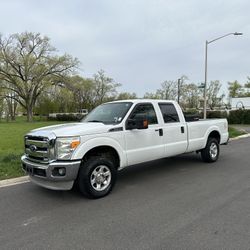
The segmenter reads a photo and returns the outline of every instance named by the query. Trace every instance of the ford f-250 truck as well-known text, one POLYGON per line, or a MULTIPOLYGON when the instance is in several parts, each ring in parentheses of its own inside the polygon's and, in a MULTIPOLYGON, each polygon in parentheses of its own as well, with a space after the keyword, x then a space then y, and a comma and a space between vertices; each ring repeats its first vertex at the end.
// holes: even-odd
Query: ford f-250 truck
POLYGON ((112 189, 116 181, 117 171, 127 166, 194 151, 201 153, 201 158, 206 162, 214 162, 219 158, 220 144, 226 144, 229 138, 227 119, 212 119, 186 122, 184 115, 179 105, 175 101, 139 99, 141 100, 125 100, 106 103, 97 107, 80 122, 45 127, 33 130, 25 136, 25 153, 21 159, 23 168, 29 175, 32 182, 47 188, 57 190, 70 190, 74 184, 78 186, 81 193, 91 198, 99 198, 108 194, 112 189))

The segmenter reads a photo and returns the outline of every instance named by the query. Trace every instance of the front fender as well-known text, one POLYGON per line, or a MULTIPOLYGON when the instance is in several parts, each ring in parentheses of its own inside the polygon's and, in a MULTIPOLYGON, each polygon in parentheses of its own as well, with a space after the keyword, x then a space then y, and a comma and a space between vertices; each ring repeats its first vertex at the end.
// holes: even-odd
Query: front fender
POLYGON ((99 137, 97 138, 92 138, 86 141, 83 141, 83 142, 77 149, 72 156, 72 160, 81 159, 84 157, 87 152, 94 148, 101 146, 109 146, 115 149, 119 156, 120 160, 120 168, 122 168, 127 165, 127 161, 126 154, 124 150, 120 144, 115 140, 111 138, 105 137, 99 137))

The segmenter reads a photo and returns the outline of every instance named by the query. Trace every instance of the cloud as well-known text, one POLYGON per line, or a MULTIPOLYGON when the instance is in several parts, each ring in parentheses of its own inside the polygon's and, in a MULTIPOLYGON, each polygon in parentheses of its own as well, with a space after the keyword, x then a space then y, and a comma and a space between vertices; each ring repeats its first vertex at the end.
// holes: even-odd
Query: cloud
POLYGON ((227 81, 237 79, 244 82, 249 72, 249 41, 250 27, 248 13, 250 2, 244 0, 234 1, 218 0, 213 2, 209 1, 188 0, 190 1, 148 0, 127 1, 115 0, 69 1, 63 0, 35 2, 30 0, 17 1, 11 0, 5 0, 1 2, 2 15, 1 19, 6 21, 0 23, 0 29, 3 34, 7 34, 29 30, 48 35, 51 39, 52 44, 62 52, 67 52, 79 58, 82 63, 83 74, 89 76, 102 68, 117 81, 123 84, 122 90, 138 92, 139 96, 148 91, 152 91, 159 87, 161 82, 168 79, 176 79, 183 74, 187 75, 192 82, 201 82, 204 78, 204 47, 205 41, 230 32, 239 31, 245 34, 241 37, 228 37, 209 46, 208 79, 213 80, 217 79, 226 85, 227 81))

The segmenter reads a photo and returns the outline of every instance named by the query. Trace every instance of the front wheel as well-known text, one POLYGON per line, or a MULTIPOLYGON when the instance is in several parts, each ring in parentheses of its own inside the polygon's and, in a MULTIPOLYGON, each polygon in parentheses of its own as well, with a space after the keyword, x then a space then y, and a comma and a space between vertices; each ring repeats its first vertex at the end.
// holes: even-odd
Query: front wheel
POLYGON ((113 162, 113 161, 108 158, 101 157, 96 156, 89 159, 81 166, 78 177, 78 186, 80 191, 83 195, 94 199, 103 197, 110 193, 116 181, 116 177, 117 171, 113 162))
POLYGON ((208 163, 214 162, 218 160, 220 150, 218 141, 214 138, 209 138, 208 140, 205 148, 201 150, 201 156, 203 161, 206 162, 210 162, 208 163))

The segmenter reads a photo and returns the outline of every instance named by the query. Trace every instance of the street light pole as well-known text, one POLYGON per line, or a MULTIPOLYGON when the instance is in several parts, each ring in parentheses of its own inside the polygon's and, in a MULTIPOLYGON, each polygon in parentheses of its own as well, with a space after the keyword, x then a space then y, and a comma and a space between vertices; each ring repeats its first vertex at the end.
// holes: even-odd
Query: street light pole
POLYGON ((179 95, 177 97, 177 101, 179 105, 180 95, 180 89, 181 79, 178 79, 178 89, 177 93, 178 91, 177 95, 179 95))
POLYGON ((207 93, 207 60, 208 48, 208 44, 209 44, 223 38, 228 36, 231 35, 243 35, 243 33, 235 32, 233 33, 229 33, 214 39, 210 41, 207 41, 206 39, 205 46, 205 74, 204 91, 204 109, 203 111, 204 115, 204 119, 206 119, 207 99, 206 97, 207 93))
POLYGON ((208 41, 206 41, 205 48, 205 75, 204 90, 204 119, 206 119, 206 115, 207 99, 206 97, 207 93, 207 53, 208 45, 208 41))

